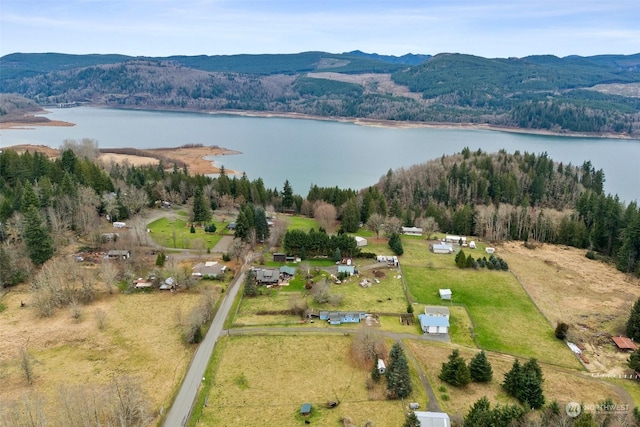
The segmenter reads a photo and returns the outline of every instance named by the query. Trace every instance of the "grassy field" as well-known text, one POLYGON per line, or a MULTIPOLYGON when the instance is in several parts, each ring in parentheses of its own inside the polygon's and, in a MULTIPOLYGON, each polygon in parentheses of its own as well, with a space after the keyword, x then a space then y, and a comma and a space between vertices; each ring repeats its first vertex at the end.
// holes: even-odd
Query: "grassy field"
MULTIPOLYGON (((407 339, 406 343, 425 370, 441 407, 451 415, 460 417, 467 413, 471 405, 483 396, 487 396, 493 404, 517 404, 516 400, 505 394, 500 385, 504 378, 504 374, 511 369, 514 358, 506 355, 487 352, 488 359, 492 366, 493 372, 493 380, 487 384, 472 383, 463 388, 454 387, 438 379, 442 365, 452 351, 452 347, 444 344, 429 343, 407 339), (442 395, 447 395, 445 400, 442 395)), ((624 402, 623 396, 610 384, 603 381, 593 379, 586 374, 549 365, 541 364, 544 378, 543 389, 547 402, 555 400, 562 406, 571 401, 595 403, 602 401, 609 397, 614 402, 624 402)), ((460 353, 468 362, 478 350, 459 348, 460 353)), ((525 362, 527 358, 520 358, 521 363, 525 362)))
MULTIPOLYGON (((225 348, 215 369, 213 384, 199 422, 204 425, 281 426, 305 425, 304 418, 298 414, 302 403, 311 403, 313 409, 308 419, 312 425, 337 426, 343 417, 350 417, 358 427, 369 419, 378 427, 390 426, 397 427, 404 422, 404 412, 401 402, 382 399, 382 390, 367 390, 365 382, 369 375, 369 371, 354 366, 349 353, 351 338, 342 336, 334 337, 286 335, 282 336, 239 337, 226 338, 225 348), (326 402, 340 400, 339 406, 333 409, 324 408, 326 402)), ((408 399, 425 400, 418 394, 408 399)))
POLYGON ((227 225, 221 222, 214 222, 217 228, 217 233, 206 233, 202 227, 195 227, 195 233, 190 233, 190 224, 185 215, 178 218, 172 219, 165 217, 152 222, 148 226, 152 237, 156 243, 169 248, 184 249, 198 249, 204 251, 208 248, 213 248, 218 241, 223 237, 220 232, 227 225))
POLYGON ((520 286, 513 275, 507 272, 450 268, 446 269, 438 269, 435 275, 432 269, 424 267, 410 267, 403 264, 402 269, 410 292, 419 302, 427 304, 443 304, 438 295, 438 289, 445 287, 452 289, 454 303, 465 304, 468 309, 475 326, 474 331, 475 338, 481 348, 522 356, 528 356, 567 367, 580 368, 579 364, 564 343, 555 338, 553 329, 520 286))
POLYGON ((3 298, 9 308, 0 317, 0 340, 3 344, 0 350, 0 405, 28 396, 43 396, 49 421, 56 419, 60 388, 105 384, 111 381, 114 375, 129 375, 139 380, 156 416, 161 408, 168 409, 196 347, 183 345, 181 324, 187 321, 190 310, 198 303, 200 296, 197 292, 118 294, 105 297, 87 306, 81 306, 79 322, 72 318, 69 309, 60 310, 50 319, 37 318, 33 308, 20 308, 20 300, 28 301, 28 295, 22 293, 23 289, 19 287, 3 298), (17 354, 22 345, 27 345, 34 360, 33 370, 35 377, 33 386, 28 386, 18 365, 17 354), (105 317, 105 329, 99 329, 95 316, 99 310, 105 317))
POLYGON ((315 219, 302 216, 281 216, 286 221, 288 230, 301 230, 307 232, 312 228, 317 231, 319 230, 320 226, 318 222, 315 219))

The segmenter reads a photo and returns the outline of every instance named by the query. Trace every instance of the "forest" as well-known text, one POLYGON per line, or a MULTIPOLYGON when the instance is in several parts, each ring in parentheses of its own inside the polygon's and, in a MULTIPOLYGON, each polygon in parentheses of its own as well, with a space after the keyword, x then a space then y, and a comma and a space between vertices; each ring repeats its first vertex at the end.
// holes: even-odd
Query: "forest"
MULTIPOLYGON (((442 232, 480 237, 489 241, 519 240, 531 245, 546 243, 567 245, 584 249, 587 257, 614 263, 620 271, 640 276, 640 209, 636 202, 627 203, 603 192, 604 171, 595 169, 588 161, 579 166, 554 162, 545 154, 470 151, 467 147, 460 153, 404 169, 390 170, 378 183, 361 190, 312 187, 306 197, 294 194, 288 180, 281 189, 266 189, 261 178, 250 181, 245 175, 229 177, 223 168, 218 178, 189 174, 188 167, 158 165, 137 167, 127 164, 102 164, 97 161, 97 141, 85 140, 81 142, 65 141, 59 157, 52 160, 38 152, 19 154, 10 149, 2 150, 0 157, 0 285, 10 286, 25 280, 36 267, 43 264, 67 243, 68 230, 85 237, 97 246, 101 240, 96 226, 107 214, 112 220, 123 221, 160 201, 191 207, 195 220, 206 221, 206 212, 212 209, 240 209, 243 228, 236 232, 238 238, 265 237, 269 231, 250 232, 262 223, 251 219, 267 210, 315 217, 326 207, 341 222, 337 236, 355 232, 364 225, 379 234, 385 223, 395 231, 402 225, 424 227, 427 233, 442 232)), ((353 240, 316 234, 317 248, 306 247, 310 255, 339 249, 346 254, 355 250, 353 240)), ((291 234, 285 244, 298 254, 309 237, 291 234)))
POLYGON ((0 58, 0 93, 21 95, 42 105, 69 102, 115 107, 197 111, 204 110, 242 110, 296 113, 334 117, 449 123, 478 123, 527 129, 539 129, 561 133, 605 134, 637 137, 640 133, 640 100, 636 90, 640 83, 640 54, 558 58, 550 55, 492 59, 460 54, 385 56, 355 51, 341 54, 319 52, 279 55, 179 56, 155 58, 115 55, 11 54, 0 58))

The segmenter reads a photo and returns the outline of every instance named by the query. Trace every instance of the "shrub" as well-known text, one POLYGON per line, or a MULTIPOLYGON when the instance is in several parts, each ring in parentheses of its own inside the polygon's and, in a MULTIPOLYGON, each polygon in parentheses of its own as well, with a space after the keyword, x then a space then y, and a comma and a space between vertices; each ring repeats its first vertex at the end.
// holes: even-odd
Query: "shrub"
POLYGON ((555 335, 558 339, 562 340, 566 339, 568 330, 569 329, 569 325, 563 322, 558 322, 556 327, 555 330, 555 335))
POLYGON ((590 250, 586 252, 585 257, 591 260, 595 260, 596 259, 596 255, 595 255, 594 251, 590 250))

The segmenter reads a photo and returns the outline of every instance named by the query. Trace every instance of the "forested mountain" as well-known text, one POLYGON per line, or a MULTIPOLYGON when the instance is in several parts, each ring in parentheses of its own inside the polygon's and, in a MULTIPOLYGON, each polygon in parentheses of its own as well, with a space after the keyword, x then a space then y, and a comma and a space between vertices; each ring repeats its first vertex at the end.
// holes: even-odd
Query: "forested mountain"
POLYGON ((476 123, 560 132, 574 132, 590 134, 616 134, 639 137, 640 130, 640 55, 604 55, 589 57, 530 56, 525 58, 491 59, 462 54, 414 55, 392 57, 355 51, 341 54, 318 52, 276 55, 176 56, 161 58, 136 58, 118 55, 11 54, 0 58, 0 92, 20 94, 43 105, 62 102, 79 102, 131 108, 209 110, 232 109, 300 113, 334 117, 453 123, 476 123))

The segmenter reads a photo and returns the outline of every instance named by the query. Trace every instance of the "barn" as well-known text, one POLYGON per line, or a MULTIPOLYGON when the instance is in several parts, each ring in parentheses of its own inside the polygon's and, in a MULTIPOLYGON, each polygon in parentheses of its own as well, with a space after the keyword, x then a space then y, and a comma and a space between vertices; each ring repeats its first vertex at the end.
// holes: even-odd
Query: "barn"
POLYGON ((286 254, 284 253, 273 253, 273 261, 276 262, 286 262, 286 254))

